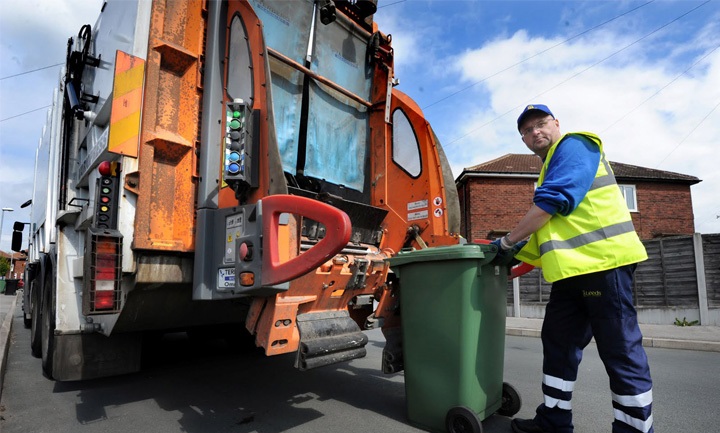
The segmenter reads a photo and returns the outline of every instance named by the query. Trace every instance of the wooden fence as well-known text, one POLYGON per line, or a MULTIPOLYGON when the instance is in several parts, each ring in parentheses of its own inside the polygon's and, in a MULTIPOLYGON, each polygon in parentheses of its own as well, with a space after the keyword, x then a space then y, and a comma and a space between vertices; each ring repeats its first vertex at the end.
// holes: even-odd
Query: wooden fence
MULTIPOLYGON (((656 239, 644 241, 649 258, 638 265, 635 275, 634 290, 634 303, 637 308, 684 308, 706 310, 720 307, 720 234, 694 235, 696 236, 682 236, 656 239), (698 252, 701 256, 702 261, 695 260, 698 252)), ((521 277, 519 283, 519 301, 521 305, 545 305, 549 299, 551 284, 544 280, 540 271, 536 269, 521 277)), ((508 284, 508 302, 511 306, 514 301, 512 283, 508 284)))

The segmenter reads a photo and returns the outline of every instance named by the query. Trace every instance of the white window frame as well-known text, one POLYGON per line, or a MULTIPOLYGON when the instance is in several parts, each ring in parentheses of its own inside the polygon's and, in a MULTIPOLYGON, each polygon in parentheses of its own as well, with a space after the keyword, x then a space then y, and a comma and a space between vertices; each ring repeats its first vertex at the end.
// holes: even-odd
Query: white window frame
POLYGON ((620 189, 621 193, 625 199, 626 205, 628 205, 628 210, 631 212, 638 212, 637 203, 636 185, 624 184, 617 184, 620 189), (628 198, 627 194, 631 194, 631 205, 628 204, 628 198))

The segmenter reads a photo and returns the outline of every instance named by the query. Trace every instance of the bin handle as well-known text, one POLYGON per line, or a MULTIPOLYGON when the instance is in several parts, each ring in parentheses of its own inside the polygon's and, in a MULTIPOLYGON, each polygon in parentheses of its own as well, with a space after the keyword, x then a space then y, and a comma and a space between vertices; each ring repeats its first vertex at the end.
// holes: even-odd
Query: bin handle
MULTIPOLYGON (((511 280, 519 277, 531 271, 535 268, 533 265, 523 262, 515 266, 510 269, 510 273, 507 280, 511 280)), ((476 244, 482 244, 487 245, 491 243, 491 240, 481 239, 477 239, 472 242, 476 244)))

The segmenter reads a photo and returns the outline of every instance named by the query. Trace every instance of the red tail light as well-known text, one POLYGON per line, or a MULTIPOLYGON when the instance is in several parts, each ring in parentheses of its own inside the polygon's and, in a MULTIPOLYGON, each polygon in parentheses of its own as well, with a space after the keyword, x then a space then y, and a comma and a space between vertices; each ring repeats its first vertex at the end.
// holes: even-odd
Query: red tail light
POLYGON ((91 228, 88 233, 89 238, 86 249, 85 282, 83 309, 84 314, 110 313, 119 311, 121 302, 122 252, 122 237, 116 230, 100 229, 91 228))
POLYGON ((115 304, 114 295, 114 291, 96 291, 95 296, 95 310, 102 310, 113 309, 115 304))

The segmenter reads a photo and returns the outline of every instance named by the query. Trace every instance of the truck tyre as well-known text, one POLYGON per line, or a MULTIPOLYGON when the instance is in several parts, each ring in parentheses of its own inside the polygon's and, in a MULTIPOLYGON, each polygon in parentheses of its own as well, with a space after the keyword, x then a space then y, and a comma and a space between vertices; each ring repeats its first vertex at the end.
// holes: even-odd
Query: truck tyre
POLYGON ((41 303, 42 286, 37 281, 36 277, 31 283, 31 288, 30 305, 29 309, 31 316, 31 332, 30 336, 31 346, 31 352, 34 357, 39 358, 42 356, 41 346, 42 314, 42 301, 41 303))
POLYGON ((54 338, 55 324, 54 302, 53 289, 53 275, 52 268, 46 272, 44 279, 43 288, 44 301, 42 304, 42 336, 41 340, 42 352, 42 365, 43 373, 47 378, 52 379, 53 375, 54 338))

